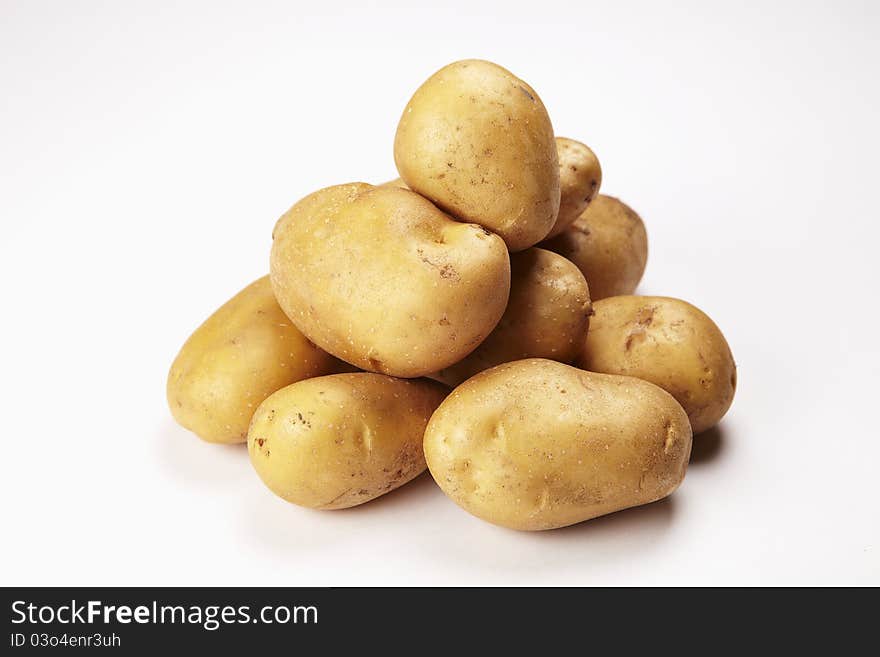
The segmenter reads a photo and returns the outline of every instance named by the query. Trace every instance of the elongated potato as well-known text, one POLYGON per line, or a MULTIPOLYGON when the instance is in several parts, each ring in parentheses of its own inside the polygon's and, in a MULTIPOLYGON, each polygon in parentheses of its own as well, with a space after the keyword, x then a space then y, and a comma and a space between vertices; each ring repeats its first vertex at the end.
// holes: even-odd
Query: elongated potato
POLYGON ((686 411, 695 434, 714 426, 725 414, 732 403, 736 386, 736 367, 728 343, 715 323, 699 309, 682 300, 665 297, 637 296, 617 296, 604 299, 594 305, 594 315, 576 365, 591 371, 633 376, 652 382, 672 394, 686 411))
POLYGON ((541 243, 540 247, 556 252, 570 260, 582 271, 590 287, 592 301, 611 296, 629 294, 635 290, 644 273, 648 254, 647 235, 641 218, 628 206, 614 197, 599 194, 589 205, 582 215, 568 228, 554 238, 541 243))
POLYGON ((671 494, 683 479, 691 450, 692 434, 686 415, 676 401, 662 389, 639 379, 590 373, 552 360, 530 359, 505 364, 480 373, 454 390, 435 412, 426 430, 424 447, 428 466, 439 487, 455 502, 474 515, 494 524, 521 530, 542 530, 566 526, 628 507, 649 503, 671 494))
POLYGON ((456 222, 419 195, 407 190, 356 183, 327 188, 310 195, 295 205, 277 222, 271 254, 271 280, 278 302, 302 333, 328 352, 363 369, 403 377, 418 377, 441 369, 461 360, 491 333, 504 311, 510 291, 510 259, 501 239, 478 226, 456 222))
POLYGON ((333 375, 306 380, 281 389, 264 401, 254 415, 248 438, 248 449, 252 464, 263 481, 274 493, 294 504, 319 509, 340 509, 362 504, 407 483, 425 470, 422 442, 425 427, 431 415, 448 392, 442 385, 426 380, 405 380, 372 373, 333 375))
POLYGON ((560 207, 556 221, 545 239, 549 239, 558 235, 570 226, 586 209, 599 192, 602 178, 602 172, 598 159, 590 148, 581 142, 558 136, 556 140, 559 161, 560 181, 560 207))
POLYGON ((208 442, 223 443, 240 443, 246 440, 249 422, 257 406, 273 392, 298 380, 353 369, 314 345, 299 332, 277 304, 267 276, 249 285, 209 317, 188 339, 172 364, 167 381, 167 399, 172 415, 178 423, 208 442))
POLYGON ((537 357, 569 362, 580 352, 582 341, 587 329, 591 308, 589 290, 582 274, 571 262, 554 253, 534 247, 511 255, 511 291, 507 308, 496 328, 474 351, 458 363, 430 376, 453 387, 476 373, 502 363, 520 359, 537 357))
POLYGON ((448 65, 430 77, 415 93, 405 108, 396 132, 394 154, 399 173, 408 186, 460 220, 480 224, 502 237, 511 251, 519 251, 535 244, 546 236, 556 220, 560 199, 558 157, 550 118, 537 93, 523 81, 495 63, 478 60, 464 60, 448 65))

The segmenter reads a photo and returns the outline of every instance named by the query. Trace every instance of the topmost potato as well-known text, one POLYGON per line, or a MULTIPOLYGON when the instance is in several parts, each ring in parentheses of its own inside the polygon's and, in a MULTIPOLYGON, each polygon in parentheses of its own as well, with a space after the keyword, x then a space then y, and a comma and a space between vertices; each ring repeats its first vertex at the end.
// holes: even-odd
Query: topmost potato
POLYGON ((397 129, 394 148, 395 162, 402 178, 408 186, 460 220, 479 224, 501 236, 510 251, 520 251, 541 241, 554 225, 560 205, 560 188, 557 150, 550 118, 541 100, 530 86, 499 65, 480 60, 463 60, 446 66, 428 79, 414 94, 403 113, 397 129))

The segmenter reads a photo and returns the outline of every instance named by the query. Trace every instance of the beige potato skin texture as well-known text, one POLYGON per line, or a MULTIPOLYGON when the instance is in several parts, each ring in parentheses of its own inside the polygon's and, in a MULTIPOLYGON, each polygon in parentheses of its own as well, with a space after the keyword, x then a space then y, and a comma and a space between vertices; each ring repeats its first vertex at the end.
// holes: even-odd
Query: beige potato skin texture
POLYGON ((518 530, 543 530, 567 526, 614 511, 655 501, 672 493, 683 479, 690 454, 692 437, 686 414, 670 395, 658 387, 638 379, 595 374, 550 360, 530 359, 505 364, 480 373, 454 390, 434 413, 426 431, 424 444, 427 464, 436 482, 452 500, 479 518, 498 525, 518 530))
POLYGON ((646 296, 618 296, 604 299, 594 304, 594 315, 576 365, 590 371, 632 376, 652 382, 672 394, 687 412, 694 434, 700 433, 713 426, 725 415, 732 403, 736 386, 736 368, 730 348, 721 331, 711 319, 696 307, 680 299, 646 296))
POLYGON ((558 236, 539 245, 543 248, 559 253, 577 265, 588 281, 593 301, 611 296, 630 294, 634 292, 644 273, 648 254, 647 236, 644 224, 638 214, 620 200, 600 193, 578 219, 558 236))
POLYGON ((326 351, 365 370, 403 377, 417 377, 442 369, 462 359, 489 335, 503 314, 509 294, 510 270, 508 253, 502 240, 479 226, 455 222, 427 200, 408 190, 354 183, 320 190, 295 205, 277 222, 271 254, 271 280, 278 302, 302 333, 326 351))
POLYGON ((429 78, 415 93, 405 109, 398 125, 394 147, 395 162, 402 178, 411 189, 428 198, 457 219, 482 225, 502 237, 511 251, 519 251, 534 245, 546 236, 555 222, 560 203, 558 157, 551 122, 543 103, 532 88, 504 68, 483 60, 464 60, 448 65, 429 78))
POLYGON ((280 308, 272 292, 269 277, 265 276, 248 286, 211 315, 188 339, 172 364, 167 381, 167 399, 172 415, 178 423, 210 443, 243 443, 246 439, 249 422, 257 406, 273 392, 299 380, 352 369, 306 340, 280 308))
POLYGON ((570 362, 579 354, 588 325, 591 308, 589 290, 582 274, 571 262, 554 253, 534 247, 511 255, 511 291, 507 308, 498 325, 485 341, 462 361, 430 377, 453 387, 482 370, 510 361, 538 357, 570 362))
POLYGON ((402 179, 398 177, 392 180, 387 181, 376 186, 379 187, 388 187, 406 189, 410 189, 402 179))
POLYGON ((292 504, 318 509, 341 509, 362 504, 407 483, 425 470, 422 442, 425 427, 432 413, 449 391, 444 387, 429 380, 405 380, 372 373, 353 373, 314 378, 288 386, 270 396, 254 414, 248 438, 248 451, 253 465, 263 482, 276 494, 292 504))
POLYGON ((602 179, 601 167, 597 157, 591 149, 583 143, 563 137, 557 137, 556 141, 559 161, 560 181, 560 207, 556 221, 545 239, 549 239, 563 232, 583 213, 598 193, 602 179))

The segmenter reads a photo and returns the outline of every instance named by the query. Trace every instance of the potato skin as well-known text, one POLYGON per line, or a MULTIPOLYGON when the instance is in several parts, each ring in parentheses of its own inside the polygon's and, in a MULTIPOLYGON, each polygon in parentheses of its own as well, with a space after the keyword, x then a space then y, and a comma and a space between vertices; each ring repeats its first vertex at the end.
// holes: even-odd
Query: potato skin
POLYGON ((186 341, 170 368, 166 389, 168 404, 176 421, 206 441, 216 443, 241 443, 246 440, 248 425, 257 406, 273 392, 299 380, 352 369, 315 346, 298 331, 280 308, 272 292, 269 277, 264 276, 245 288, 210 316, 186 341))
POLYGON ((398 177, 392 180, 387 181, 376 186, 379 187, 388 187, 406 189, 410 189, 402 179, 398 177))
POLYGON ((263 481, 274 493, 291 503, 317 509, 340 509, 362 504, 407 483, 425 470, 422 442, 425 427, 432 413, 449 391, 443 386, 428 380, 404 380, 373 373, 352 373, 313 378, 283 388, 264 401, 254 415, 248 438, 248 450, 252 464, 263 481))
POLYGON ((504 68, 483 60, 463 60, 444 67, 429 78, 415 93, 404 110, 395 135, 394 156, 399 173, 408 186, 460 220, 480 224, 502 237, 511 251, 519 251, 534 245, 545 237, 555 222, 560 203, 558 157, 551 122, 543 103, 532 88, 504 68))
POLYGON ((541 248, 556 252, 570 260, 579 267, 589 284, 593 301, 611 296, 630 294, 634 292, 644 273, 648 254, 647 236, 643 222, 637 213, 618 199, 600 193, 577 220, 559 235, 540 244, 541 248))
POLYGON ((560 181, 560 207, 556 221, 545 239, 549 239, 558 235, 570 226, 585 210, 598 193, 601 185, 602 177, 601 166, 594 152, 584 143, 558 136, 556 140, 559 161, 560 181))
POLYGON ((533 247, 511 255, 511 290, 507 308, 496 328, 474 351, 458 363, 430 376, 448 385, 455 386, 478 372, 509 361, 537 357, 569 362, 579 354, 592 310, 586 281, 577 267, 563 257, 549 251, 533 247))
POLYGON ((317 191, 293 206, 276 224, 271 255, 271 279, 277 300, 299 329, 322 349, 363 369, 403 377, 417 377, 442 369, 462 359, 490 333, 503 314, 509 293, 510 273, 509 257, 501 239, 478 226, 453 221, 427 200, 408 190, 354 183, 317 191))
POLYGON ((543 530, 566 526, 625 508, 652 502, 670 494, 683 480, 691 449, 691 430, 684 411, 667 392, 640 379, 590 373, 558 362, 541 359, 527 359, 502 365, 480 373, 454 390, 434 413, 426 429, 424 446, 428 467, 439 486, 456 503, 483 520, 515 530, 543 530))
POLYGON ((594 316, 576 364, 589 371, 632 376, 654 383, 673 395, 686 411, 695 435, 713 426, 725 415, 732 403, 736 386, 736 368, 730 348, 719 328, 707 315, 689 303, 675 298, 643 296, 618 296, 604 299, 594 305, 594 316))

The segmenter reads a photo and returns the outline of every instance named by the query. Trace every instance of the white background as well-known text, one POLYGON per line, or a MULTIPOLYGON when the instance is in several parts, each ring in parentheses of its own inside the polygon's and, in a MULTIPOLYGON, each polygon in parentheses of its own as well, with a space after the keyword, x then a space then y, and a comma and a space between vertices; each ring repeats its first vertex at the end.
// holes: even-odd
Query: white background
POLYGON ((0 581, 5 585, 708 584, 880 584, 878 377, 878 192, 880 188, 880 4, 873 2, 720 3, 452 1, 417 10, 412 2, 1 2, 0 10, 0 280, 2 284, 2 416, 0 581), (651 257, 641 291, 682 297, 705 309, 725 331, 739 365, 739 391, 718 432, 700 437, 683 487, 666 501, 550 533, 516 533, 477 521, 445 498, 427 476, 373 503, 349 511, 314 512, 273 497, 252 471, 244 448, 207 445, 172 423, 163 398, 167 369, 186 336, 221 303, 267 270, 271 228, 278 216, 300 197, 326 184, 394 178, 392 143, 396 122, 410 94, 434 69, 464 57, 490 58, 534 85, 549 108, 557 133, 587 141, 602 159, 605 192, 620 196, 641 213, 648 227, 651 257))

